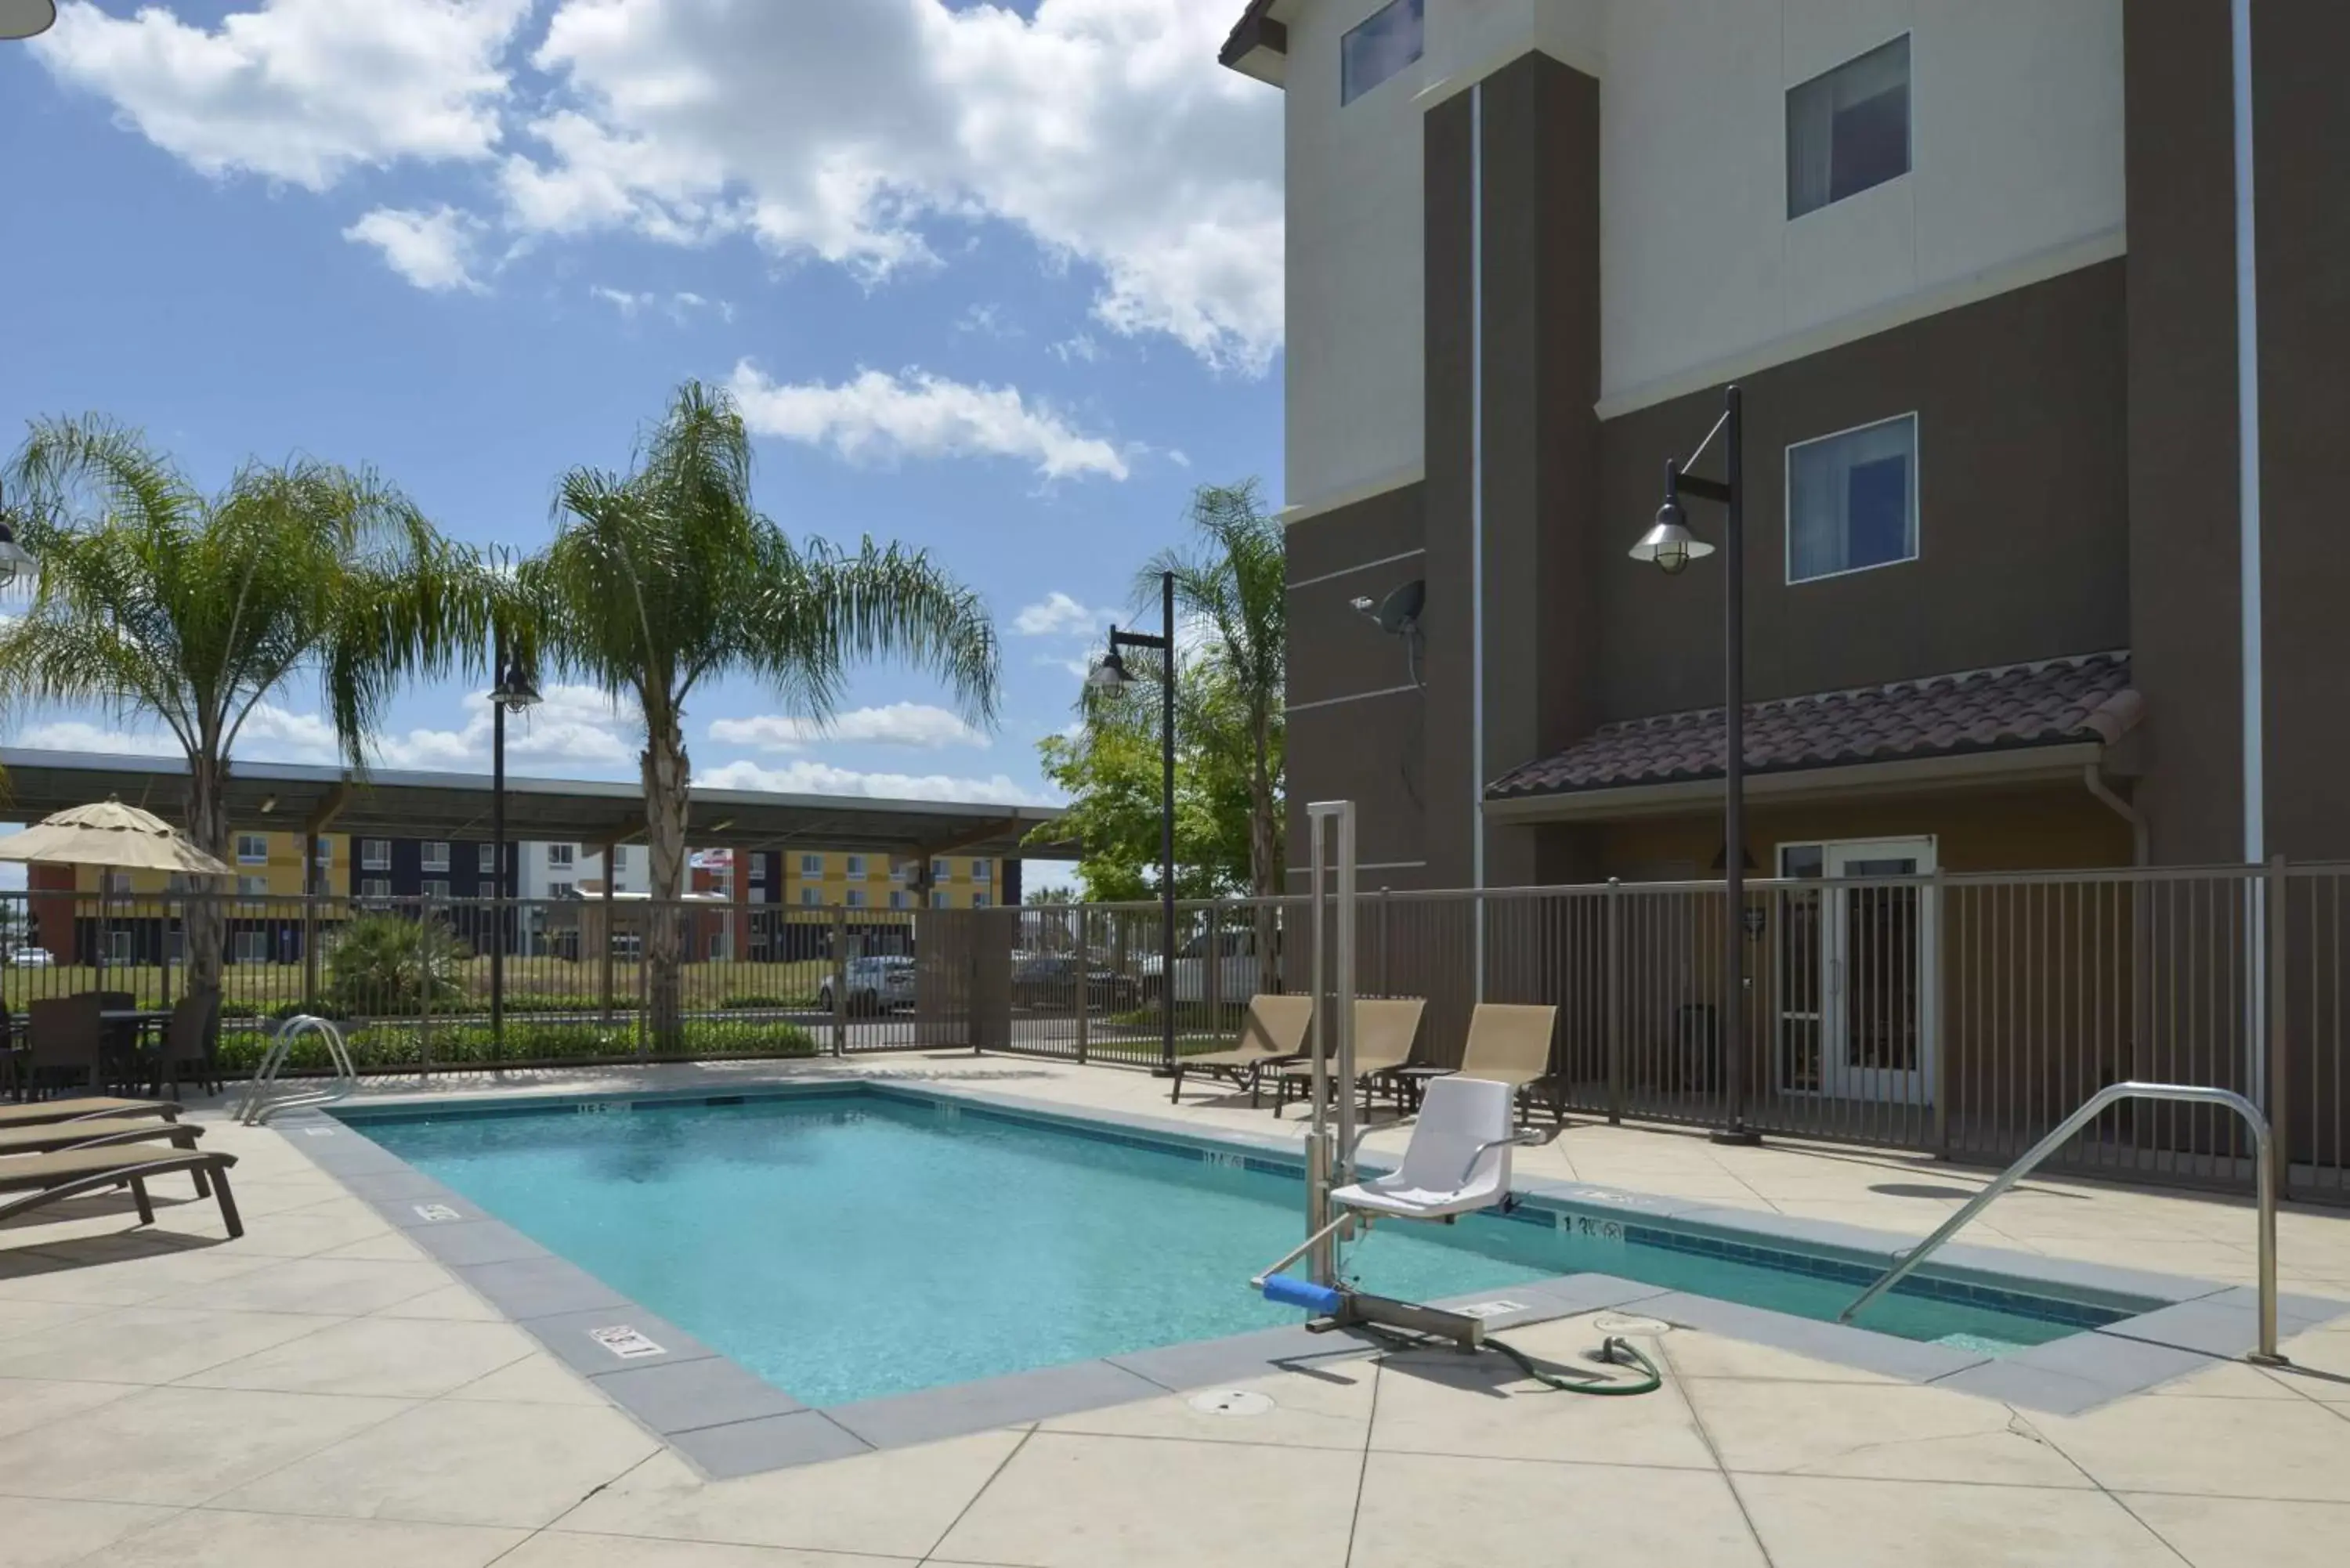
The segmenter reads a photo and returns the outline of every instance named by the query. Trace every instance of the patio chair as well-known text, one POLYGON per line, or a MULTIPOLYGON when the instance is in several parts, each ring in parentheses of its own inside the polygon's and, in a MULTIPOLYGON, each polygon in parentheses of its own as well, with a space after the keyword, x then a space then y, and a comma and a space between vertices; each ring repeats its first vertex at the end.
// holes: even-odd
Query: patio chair
POLYGON ((99 1086, 103 1070, 104 1033, 98 994, 93 992, 66 997, 36 1000, 28 1005, 28 1044, 22 1062, 27 1086, 36 1091, 57 1083, 95 1090, 99 1086))
POLYGON ((161 1045, 151 1065, 151 1085, 160 1096, 167 1087, 175 1096, 186 1073, 192 1069, 192 1081, 208 1093, 217 1094, 221 1087, 216 1066, 215 1023, 221 1000, 217 992, 186 996, 175 1002, 161 1045))
MULTIPOLYGON (((1355 1081, 1353 1085, 1334 1085, 1338 1092, 1363 1091, 1365 1113, 1370 1110, 1375 1091, 1383 1085, 1392 1089, 1391 1076, 1409 1061, 1425 1004, 1424 998, 1358 999, 1355 1005, 1355 1081)), ((1310 1056, 1274 1069, 1276 1092, 1275 1116, 1280 1116, 1290 1096, 1310 1096, 1314 1065, 1310 1056)), ((1336 1073, 1334 1046, 1330 1072, 1336 1073)))
POLYGON ((156 1117, 167 1122, 176 1121, 182 1108, 176 1102, 99 1096, 80 1096, 32 1104, 0 1106, 0 1130, 99 1119, 156 1117))
MULTIPOLYGON (((162 1120, 102 1117, 13 1127, 0 1127, 0 1158, 17 1155, 55 1153, 71 1149, 111 1147, 142 1142, 167 1141, 176 1148, 193 1153, 203 1129, 195 1124, 162 1120)), ((201 1168, 192 1172, 197 1197, 209 1196, 206 1173, 201 1168)))
POLYGON ((1184 1074, 1195 1073, 1224 1076, 1250 1090, 1253 1108, 1259 1106, 1263 1070, 1295 1059, 1305 1049, 1313 1010, 1312 997, 1261 993, 1250 999, 1234 1048, 1176 1060, 1170 1102, 1179 1101, 1184 1074))
MULTIPOLYGON (((105 1081, 109 1085, 129 1088, 140 1079, 139 1057, 140 1028, 136 1023, 101 1021, 102 1064, 105 1081)), ((95 992, 100 1012, 130 1012, 137 1007, 137 998, 132 992, 101 991, 95 992)))
MULTIPOLYGON (((1555 1117, 1564 1124, 1563 1104, 1549 1065, 1557 1010, 1555 1006, 1482 1002, 1474 1010, 1457 1076, 1502 1084, 1509 1089, 1513 1105, 1544 1081, 1554 1085, 1551 1106, 1555 1117)), ((1432 1090, 1439 1077, 1425 1085, 1432 1090)))
POLYGON ((207 1179, 231 1239, 244 1233, 225 1175, 236 1158, 224 1152, 175 1149, 161 1151, 99 1147, 0 1158, 0 1194, 21 1193, 25 1196, 0 1200, 0 1224, 49 1203, 99 1190, 128 1187, 132 1193, 141 1224, 153 1224, 155 1212, 145 1183, 154 1176, 182 1172, 207 1179))

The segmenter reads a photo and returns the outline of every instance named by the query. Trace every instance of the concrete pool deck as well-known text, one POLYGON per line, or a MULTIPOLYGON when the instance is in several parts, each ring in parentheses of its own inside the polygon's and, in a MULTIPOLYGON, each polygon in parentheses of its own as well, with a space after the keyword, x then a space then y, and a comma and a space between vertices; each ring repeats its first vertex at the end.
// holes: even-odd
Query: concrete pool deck
MULTIPOLYGON (((2350 1323, 2290 1334, 2288 1370, 2189 1356, 2174 1381, 2068 1416, 1908 1380, 1721 1332, 1689 1314, 1649 1339, 1669 1386, 1643 1399, 1592 1399, 1537 1391, 1506 1366, 1437 1353, 1331 1358, 1243 1381, 1271 1402, 1257 1415, 1201 1410, 1174 1393, 795 1469, 712 1481, 309 1158, 294 1135, 205 1119, 208 1145, 234 1152, 248 1235, 223 1241, 214 1208, 159 1183, 159 1225, 138 1231, 127 1205, 92 1200, 45 1223, 0 1226, 0 1566, 76 1563, 733 1565, 1216 1563, 1262 1556, 1302 1563, 2334 1563, 2350 1530, 2350 1323)), ((1559 1143, 1520 1152, 1521 1178, 1586 1183, 1807 1220, 1922 1234, 1987 1175, 1897 1154, 1786 1145, 1722 1149, 1688 1134, 1577 1125, 1559 1143)), ((709 1087, 838 1075, 969 1086, 1090 1112, 1167 1119, 1219 1136, 1267 1133, 1273 1117, 1211 1089, 1170 1111, 1163 1085, 1134 1072, 962 1054, 373 1082, 361 1097, 709 1087)), ((1991 1210, 1973 1240, 2019 1252, 2250 1284, 2251 1210, 2224 1199, 2035 1179, 1991 1210)), ((2286 1290, 2350 1302, 2350 1213, 2291 1209, 2280 1220, 2286 1290)), ((1600 1336, 1585 1314, 1511 1331, 1530 1354, 1570 1360, 1600 1336)))

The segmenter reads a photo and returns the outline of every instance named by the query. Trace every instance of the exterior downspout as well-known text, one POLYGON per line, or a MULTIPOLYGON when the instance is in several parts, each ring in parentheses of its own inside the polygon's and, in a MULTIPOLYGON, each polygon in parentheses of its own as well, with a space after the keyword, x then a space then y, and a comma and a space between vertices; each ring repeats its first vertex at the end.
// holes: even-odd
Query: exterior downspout
POLYGON ((2084 767, 2084 780, 2089 793, 2128 823, 2133 834, 2133 866, 2143 867, 2148 864, 2150 857, 2148 827, 2143 815, 2130 803, 2113 790, 2104 775, 2099 763, 2091 762, 2084 767))

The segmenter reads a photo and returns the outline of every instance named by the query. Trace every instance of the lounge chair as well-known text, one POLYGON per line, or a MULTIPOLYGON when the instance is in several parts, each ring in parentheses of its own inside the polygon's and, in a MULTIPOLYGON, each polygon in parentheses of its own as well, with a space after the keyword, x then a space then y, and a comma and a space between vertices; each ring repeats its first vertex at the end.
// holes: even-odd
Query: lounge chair
POLYGON ((167 1122, 176 1121, 182 1107, 174 1101, 97 1096, 85 1096, 23 1105, 0 1106, 0 1130, 103 1118, 155 1117, 167 1122))
MULTIPOLYGON (((1508 1087, 1513 1102, 1544 1081, 1555 1082, 1548 1070, 1557 1011, 1556 1006, 1480 1002, 1473 1011, 1458 1076, 1502 1084, 1508 1087)), ((1554 1090, 1551 1106, 1555 1117, 1564 1122, 1564 1110, 1554 1090)), ((1440 1077, 1425 1085, 1431 1089, 1440 1077)))
POLYGON ((1170 1101, 1179 1101, 1184 1074, 1201 1073, 1224 1076, 1250 1089, 1253 1106, 1257 1106, 1263 1070, 1294 1059, 1304 1051, 1314 1004, 1310 997, 1261 993, 1252 998, 1244 1013, 1236 1046, 1227 1051, 1177 1058, 1170 1101))
POLYGON ((220 1091, 214 1039, 220 997, 218 992, 185 996, 173 1005, 161 1044, 150 1065, 151 1086, 160 1096, 167 1087, 175 1095, 184 1076, 215 1095, 220 1091))
MULTIPOLYGON (((1409 1061, 1425 1004, 1423 998, 1358 999, 1355 1005, 1355 1085, 1339 1086, 1342 1093, 1358 1085, 1364 1094, 1366 1113, 1369 1110, 1374 1090, 1409 1061)), ((1275 1115, 1279 1117, 1290 1096, 1311 1096, 1314 1063, 1309 1057, 1275 1069, 1276 1101, 1275 1115)), ((1336 1072, 1336 1042, 1327 1042, 1333 1076, 1336 1072)))
POLYGON ((94 1191, 126 1186, 131 1190, 142 1225, 154 1223, 154 1212, 145 1181, 156 1176, 182 1172, 208 1179, 230 1238, 241 1237, 244 1230, 224 1173, 236 1158, 225 1152, 185 1150, 130 1150, 102 1147, 0 1158, 0 1193, 22 1193, 26 1195, 0 1201, 0 1223, 48 1203, 94 1191))

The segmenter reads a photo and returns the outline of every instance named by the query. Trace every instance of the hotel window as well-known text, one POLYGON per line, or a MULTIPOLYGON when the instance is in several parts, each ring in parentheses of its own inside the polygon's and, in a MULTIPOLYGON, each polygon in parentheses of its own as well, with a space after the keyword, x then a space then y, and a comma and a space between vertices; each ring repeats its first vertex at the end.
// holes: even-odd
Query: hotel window
POLYGON ((950 909, 950 895, 944 891, 933 891, 931 898, 931 908, 939 909, 950 909))
POLYGON ((423 845, 421 855, 421 868, 426 871, 446 872, 450 867, 451 861, 450 846, 447 842, 433 841, 423 845))
POLYGON ((862 888, 852 888, 847 890, 846 897, 847 908, 864 908, 866 903, 866 894, 862 888))
POLYGON ((867 874, 867 863, 866 857, 859 855, 850 855, 846 857, 846 875, 850 878, 863 878, 867 874))
POLYGON ((947 882, 951 877, 951 866, 949 860, 943 857, 936 857, 931 863, 931 877, 933 883, 947 882))
POLYGON ((815 888, 804 886, 800 890, 800 905, 812 908, 820 906, 820 890, 815 888))
POLYGON ((497 868, 497 856, 495 844, 482 844, 478 850, 478 870, 481 875, 494 876, 497 868))
POLYGON ((390 878, 370 877, 362 879, 360 889, 361 898, 374 899, 387 899, 390 897, 391 886, 390 878))
POLYGON ((1918 430, 1916 415, 1911 414, 1791 446, 1787 453, 1787 581, 1801 583, 1913 559, 1918 555, 1918 430))
POLYGON ((574 895, 576 884, 568 881, 551 881, 548 885, 548 897, 555 899, 568 898, 574 895))
POLYGON ((989 883, 992 879, 992 859, 982 857, 973 859, 971 863, 971 877, 973 881, 979 883, 989 883))
POLYGON ((234 953, 235 961, 242 963, 265 963, 269 961, 271 957, 268 933, 265 931, 241 930, 234 933, 234 953))
POLYGON ((268 883, 265 876, 238 876, 237 888, 240 897, 260 897, 268 894, 268 883))
POLYGON ((908 896, 904 891, 892 890, 889 895, 889 909, 901 910, 908 908, 908 896))
POLYGON ((804 877, 821 877, 824 872, 824 857, 820 854, 803 854, 800 857, 800 874, 804 877))
POLYGON ((1421 57, 1424 39, 1424 0, 1390 0, 1388 4, 1341 37, 1341 102, 1343 106, 1369 92, 1421 57))
POLYGON ((766 859, 764 854, 754 854, 748 856, 748 882, 754 885, 763 885, 766 879, 766 859))
POLYGON ((130 873, 124 871, 109 871, 104 874, 104 892, 112 896, 129 895, 132 890, 132 878, 130 873))
POLYGON ((614 846, 612 849, 612 863, 614 875, 625 874, 629 861, 629 848, 625 846, 614 846))
POLYGON ((370 870, 388 869, 390 864, 390 841, 380 839, 366 839, 362 841, 361 858, 362 868, 370 870))
POLYGON ((577 846, 567 843, 547 845, 547 865, 552 868, 570 868, 575 865, 577 846))
POLYGON ((317 846, 316 862, 318 867, 325 867, 331 866, 333 859, 333 840, 327 838, 321 838, 317 846))
POLYGON ((239 834, 236 840, 237 859, 244 864, 265 864, 268 859, 268 847, 266 836, 259 834, 239 834))
POLYGON ((1787 210, 1791 221, 1910 171, 1909 38, 1907 35, 1787 90, 1786 100, 1787 210))
POLYGON ((450 896, 450 883, 444 879, 427 879, 422 884, 422 893, 427 899, 447 899, 450 896))
POLYGON ((975 909, 984 909, 992 907, 992 900, 988 895, 983 894, 974 894, 971 907, 975 909))

